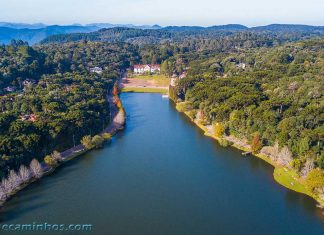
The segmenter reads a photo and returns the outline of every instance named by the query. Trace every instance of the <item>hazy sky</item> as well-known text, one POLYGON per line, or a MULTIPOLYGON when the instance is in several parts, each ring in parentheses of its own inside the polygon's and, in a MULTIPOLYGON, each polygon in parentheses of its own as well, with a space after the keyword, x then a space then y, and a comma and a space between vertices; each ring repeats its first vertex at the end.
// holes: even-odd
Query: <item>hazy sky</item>
POLYGON ((215 25, 233 23, 238 23, 250 26, 274 23, 294 23, 303 24, 324 25, 324 0, 218 0, 0 0, 0 21, 32 23, 40 22, 51 24, 91 23, 96 22, 122 23, 145 24, 176 25, 215 25))

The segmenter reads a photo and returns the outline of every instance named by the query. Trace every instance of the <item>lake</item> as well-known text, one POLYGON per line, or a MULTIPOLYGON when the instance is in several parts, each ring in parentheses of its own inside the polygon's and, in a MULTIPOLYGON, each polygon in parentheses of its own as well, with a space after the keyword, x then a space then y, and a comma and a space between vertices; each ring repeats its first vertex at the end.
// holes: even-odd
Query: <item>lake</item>
POLYGON ((324 234, 323 211, 316 207, 315 201, 307 196, 288 190, 276 183, 273 178, 273 167, 255 157, 242 157, 241 152, 233 148, 223 148, 216 141, 207 137, 182 114, 176 111, 172 102, 158 94, 123 93, 121 97, 127 114, 127 124, 125 130, 114 137, 112 143, 108 144, 102 149, 93 151, 67 163, 51 175, 31 185, 19 193, 1 209, 0 223, 13 224, 21 223, 82 224, 93 224, 92 234, 254 234, 324 234))

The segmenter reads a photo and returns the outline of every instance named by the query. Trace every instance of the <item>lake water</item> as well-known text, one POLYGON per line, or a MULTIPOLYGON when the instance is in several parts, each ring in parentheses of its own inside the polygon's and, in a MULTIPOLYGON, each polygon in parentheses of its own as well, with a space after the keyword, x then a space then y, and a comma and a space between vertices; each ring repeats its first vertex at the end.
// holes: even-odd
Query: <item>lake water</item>
POLYGON ((80 224, 93 224, 93 234, 222 234, 324 234, 323 211, 317 208, 315 201, 308 197, 288 190, 277 184, 273 179, 273 168, 261 160, 253 157, 242 157, 240 151, 219 146, 215 141, 207 137, 182 114, 178 113, 171 102, 157 94, 144 94, 129 93, 121 95, 127 114, 127 125, 124 131, 116 135, 111 144, 106 145, 103 149, 94 151, 71 161, 59 169, 55 173, 28 187, 7 203, 0 213, 0 223, 13 224, 21 223, 80 224))

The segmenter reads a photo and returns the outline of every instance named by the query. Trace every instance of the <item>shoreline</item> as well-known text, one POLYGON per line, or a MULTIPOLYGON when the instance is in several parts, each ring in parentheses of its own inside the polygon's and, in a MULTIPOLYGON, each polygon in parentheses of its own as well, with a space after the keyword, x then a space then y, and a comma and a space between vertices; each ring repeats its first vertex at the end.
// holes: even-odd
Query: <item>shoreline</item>
MULTIPOLYGON (((324 200, 319 198, 319 196, 313 193, 308 189, 307 189, 303 179, 294 171, 286 167, 280 166, 274 162, 269 158, 261 153, 255 154, 251 153, 250 155, 258 158, 273 166, 274 168, 273 177, 276 182, 282 186, 288 189, 308 196, 315 200, 320 208, 324 208, 324 200)), ((205 136, 212 138, 219 143, 222 139, 215 136, 211 134, 206 126, 192 119, 188 113, 189 112, 179 110, 176 102, 174 102, 176 110, 180 113, 182 113, 188 117, 197 127, 203 131, 205 136)), ((235 143, 229 146, 241 150, 245 152, 251 152, 251 150, 243 147, 235 143)))
MULTIPOLYGON (((43 169, 43 175, 39 178, 33 178, 29 181, 21 185, 14 190, 4 201, 0 201, 0 208, 7 202, 13 198, 16 194, 33 183, 39 181, 44 177, 52 173, 59 167, 63 165, 67 162, 92 150, 93 149, 87 149, 81 144, 78 145, 61 152, 62 160, 58 165, 54 167, 49 166, 44 162, 40 162, 43 169)), ((123 130, 126 122, 126 115, 123 106, 119 107, 113 102, 114 96, 107 96, 109 103, 111 112, 113 117, 111 123, 100 133, 97 135, 102 135, 106 133, 111 135, 111 136, 115 135, 118 131, 123 130)))
POLYGON ((166 87, 123 87, 121 91, 127 93, 133 92, 140 93, 154 93, 167 94, 168 92, 168 88, 166 87))

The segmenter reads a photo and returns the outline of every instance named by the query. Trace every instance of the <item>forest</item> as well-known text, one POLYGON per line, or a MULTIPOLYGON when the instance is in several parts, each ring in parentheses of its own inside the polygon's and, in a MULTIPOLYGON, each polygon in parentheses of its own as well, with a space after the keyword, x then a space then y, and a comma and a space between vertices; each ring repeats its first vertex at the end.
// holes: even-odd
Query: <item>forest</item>
POLYGON ((217 53, 211 57, 190 62, 186 78, 180 80, 177 89, 178 100, 186 101, 186 110, 195 119, 199 111, 199 118, 204 125, 214 125, 217 136, 233 136, 245 140, 252 145, 252 150, 257 153, 261 151, 265 152, 270 149, 262 148, 267 146, 288 147, 286 159, 275 159, 279 162, 287 162, 301 174, 306 175, 313 169, 318 168, 324 169, 323 134, 324 136, 323 121, 324 59, 324 39, 315 39, 300 42, 290 43, 280 46, 267 48, 265 47, 249 49, 226 53, 217 53))
POLYGON ((5 175, 12 169, 17 170, 21 164, 28 165, 33 158, 42 161, 45 156, 55 151, 62 151, 79 143, 83 136, 96 134, 103 130, 110 121, 110 112, 106 95, 110 93, 116 80, 126 68, 139 59, 132 45, 127 44, 81 43, 70 43, 52 46, 31 47, 21 41, 14 41, 9 45, 0 47, 0 86, 1 90, 0 103, 0 174, 5 175), (100 67, 104 70, 100 74, 88 72, 90 68, 95 66, 100 67), (5 91, 6 86, 14 87, 14 91, 5 91))
POLYGON ((171 77, 186 74, 185 78, 179 79, 171 97, 177 102, 185 102, 185 110, 194 119, 199 119, 203 125, 212 125, 218 137, 231 136, 243 140, 250 144, 254 153, 268 154, 274 161, 294 169, 303 176, 316 169, 323 173, 324 165, 323 138, 324 42, 324 30, 320 27, 314 27, 275 25, 247 29, 239 25, 229 25, 223 28, 181 27, 169 27, 155 30, 122 28, 102 29, 96 32, 75 34, 55 35, 32 47, 21 41, 14 41, 9 45, 0 46, 0 157, 0 169, 4 175, 11 169, 16 169, 22 164, 28 164, 34 156, 40 160, 47 154, 73 146, 74 142, 80 143, 81 137, 99 132, 109 121, 109 110, 105 96, 119 77, 136 63, 146 63, 161 64, 161 72, 171 77), (99 67, 103 69, 102 74, 90 73, 90 67, 99 67), (33 122, 23 117, 36 118, 33 122), (7 87, 13 87, 14 91, 8 91, 7 87), (25 80, 34 81, 26 85, 25 80))

